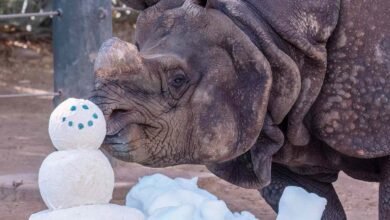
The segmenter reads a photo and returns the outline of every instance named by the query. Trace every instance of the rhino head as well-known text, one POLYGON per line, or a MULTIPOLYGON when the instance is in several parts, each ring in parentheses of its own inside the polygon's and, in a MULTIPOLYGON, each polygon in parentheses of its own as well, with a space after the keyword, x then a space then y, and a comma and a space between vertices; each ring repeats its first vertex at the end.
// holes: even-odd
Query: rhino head
POLYGON ((255 144, 262 130, 266 116, 271 87, 271 68, 269 62, 244 32, 221 12, 210 8, 206 9, 203 1, 186 0, 144 1, 129 1, 130 6, 143 10, 137 21, 136 40, 134 45, 115 38, 110 39, 102 45, 95 63, 95 72, 96 80, 93 101, 100 106, 104 113, 107 121, 108 132, 103 147, 115 157, 125 161, 134 162, 147 166, 160 167, 182 164, 205 164, 210 166, 231 161, 249 151, 255 144))

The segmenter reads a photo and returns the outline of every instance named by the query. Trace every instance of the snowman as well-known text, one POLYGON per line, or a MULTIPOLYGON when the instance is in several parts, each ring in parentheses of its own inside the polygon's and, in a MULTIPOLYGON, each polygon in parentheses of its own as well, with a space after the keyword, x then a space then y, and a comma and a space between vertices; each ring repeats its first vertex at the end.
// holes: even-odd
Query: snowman
POLYGON ((133 208, 108 203, 112 198, 114 187, 114 172, 108 160, 99 149, 102 143, 106 133, 106 123, 102 111, 93 103, 87 100, 70 98, 59 105, 53 112, 50 117, 49 124, 49 134, 54 146, 58 151, 54 152, 47 156, 40 167, 38 180, 40 192, 44 202, 49 209, 31 215, 30 220, 103 220, 109 219, 114 220, 118 219, 143 220, 144 216, 141 212, 133 208))

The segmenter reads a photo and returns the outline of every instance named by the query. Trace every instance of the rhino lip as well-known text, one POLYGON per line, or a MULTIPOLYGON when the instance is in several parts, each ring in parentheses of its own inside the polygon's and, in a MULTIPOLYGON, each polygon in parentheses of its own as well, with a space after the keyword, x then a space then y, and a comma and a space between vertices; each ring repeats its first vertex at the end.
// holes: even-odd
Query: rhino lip
POLYGON ((128 143, 103 143, 102 148, 111 155, 116 158, 118 158, 122 160, 129 161, 131 160, 131 153, 137 149, 131 149, 128 143))
POLYGON ((106 135, 106 136, 103 142, 103 145, 114 145, 112 146, 128 145, 130 141, 120 138, 120 132, 124 130, 123 128, 118 131, 118 132, 114 134, 106 135))
POLYGON ((123 141, 115 140, 118 138, 118 134, 114 134, 116 135, 110 135, 106 136, 106 138, 104 140, 103 144, 108 145, 125 145, 129 144, 129 141, 123 141))
POLYGON ((127 160, 126 158, 128 158, 132 151, 135 151, 134 147, 131 146, 131 141, 120 137, 120 132, 125 129, 121 129, 117 134, 111 135, 107 135, 104 140, 102 146, 102 148, 106 151, 111 155, 117 158, 119 158, 127 160))

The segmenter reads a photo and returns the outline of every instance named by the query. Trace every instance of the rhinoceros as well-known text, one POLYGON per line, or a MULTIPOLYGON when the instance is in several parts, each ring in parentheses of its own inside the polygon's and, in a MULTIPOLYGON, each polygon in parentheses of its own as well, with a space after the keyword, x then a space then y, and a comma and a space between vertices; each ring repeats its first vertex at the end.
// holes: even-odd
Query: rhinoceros
POLYGON ((332 184, 337 180, 340 170, 358 180, 380 182, 379 203, 379 220, 390 220, 390 11, 390 0, 202 0, 128 0, 128 5, 140 11, 136 26, 135 44, 131 44, 116 38, 110 39, 103 44, 95 61, 95 88, 92 99, 102 108, 106 118, 108 130, 104 146, 113 156, 125 161, 134 162, 153 167, 163 167, 181 164, 204 164, 216 175, 241 187, 258 189, 269 205, 277 212, 279 200, 285 187, 292 185, 302 187, 308 191, 316 193, 329 200, 322 219, 346 219, 345 213, 332 184))

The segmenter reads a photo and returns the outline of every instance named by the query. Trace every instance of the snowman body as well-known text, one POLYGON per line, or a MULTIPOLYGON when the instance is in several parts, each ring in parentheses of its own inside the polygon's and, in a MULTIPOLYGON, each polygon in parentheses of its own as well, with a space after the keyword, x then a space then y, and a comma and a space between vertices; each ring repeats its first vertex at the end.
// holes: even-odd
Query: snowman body
POLYGON ((41 195, 43 200, 49 209, 35 214, 31 215, 30 220, 57 220, 64 219, 83 220, 118 219, 143 220, 144 216, 141 212, 135 209, 119 205, 109 204, 114 188, 114 172, 108 160, 99 149, 106 133, 106 123, 102 112, 97 106, 88 100, 76 99, 70 98, 59 105, 53 112, 50 117, 49 124, 49 134, 53 144, 58 151, 52 153, 45 158, 40 168, 38 182, 41 195))
POLYGON ((44 161, 39 172, 39 186, 42 198, 50 210, 68 208, 83 205, 106 204, 111 200, 114 187, 114 174, 109 162, 100 150, 67 150, 65 151, 59 151, 51 153, 44 161))

